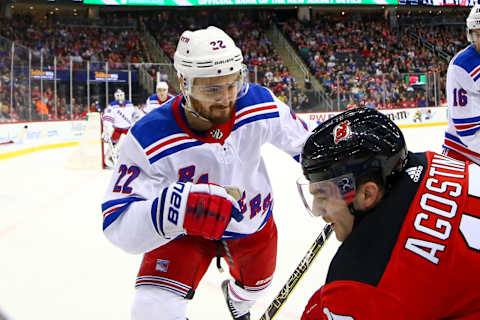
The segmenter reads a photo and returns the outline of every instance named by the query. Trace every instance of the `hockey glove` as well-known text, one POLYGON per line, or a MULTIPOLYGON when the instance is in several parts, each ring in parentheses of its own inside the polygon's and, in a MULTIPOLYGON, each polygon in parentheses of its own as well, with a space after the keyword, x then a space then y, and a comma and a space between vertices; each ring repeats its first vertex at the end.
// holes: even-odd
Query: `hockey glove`
POLYGON ((220 186, 212 184, 195 184, 178 182, 164 189, 159 199, 158 213, 153 217, 156 228, 165 238, 170 239, 185 234, 203 237, 207 239, 220 239, 232 217, 237 221, 241 221, 243 217, 237 202, 232 196, 227 193, 226 189, 220 186))

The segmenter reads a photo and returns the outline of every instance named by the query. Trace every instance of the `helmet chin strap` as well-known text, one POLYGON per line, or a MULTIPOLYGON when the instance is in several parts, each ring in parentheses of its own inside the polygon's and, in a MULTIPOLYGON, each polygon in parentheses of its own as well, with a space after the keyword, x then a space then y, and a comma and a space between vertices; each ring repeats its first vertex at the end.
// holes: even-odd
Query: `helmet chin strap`
POLYGON ((209 119, 199 114, 193 107, 189 96, 187 95, 185 95, 185 103, 182 103, 182 107, 187 111, 191 113, 195 118, 212 123, 213 122, 209 119))
POLYGON ((349 204, 348 203, 348 208, 350 212, 354 217, 359 217, 361 216, 366 212, 358 210, 354 208, 353 201, 349 204))

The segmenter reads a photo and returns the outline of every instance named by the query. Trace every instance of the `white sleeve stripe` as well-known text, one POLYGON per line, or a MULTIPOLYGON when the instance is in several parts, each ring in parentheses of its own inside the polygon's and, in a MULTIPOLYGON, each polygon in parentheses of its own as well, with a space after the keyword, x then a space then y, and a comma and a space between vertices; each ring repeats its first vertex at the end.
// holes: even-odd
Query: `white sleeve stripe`
POLYGON ((258 115, 271 113, 277 111, 275 106, 275 108, 272 108, 255 111, 242 115, 235 120, 235 123, 237 123, 245 119, 253 117, 258 115))
POLYGON ((180 145, 198 141, 199 140, 193 139, 191 139, 183 138, 164 145, 156 149, 150 149, 146 154, 148 157, 150 159, 154 157, 162 152, 180 145))
POLYGON ((470 163, 468 170, 469 174, 468 185, 468 194, 475 197, 479 197, 480 199, 480 166, 477 165, 472 163, 471 165, 470 163))
POLYGON ((179 134, 175 134, 167 136, 157 141, 145 148, 144 148, 147 153, 151 150, 156 148, 157 146, 165 143, 169 141, 169 140, 173 140, 175 139, 184 137, 185 138, 189 138, 189 135, 185 133, 177 133, 179 134))
POLYGON ((236 116, 238 116, 246 112, 247 111, 254 109, 261 108, 267 106, 275 105, 275 102, 273 101, 269 101, 271 102, 268 102, 252 105, 242 109, 236 112, 236 116))

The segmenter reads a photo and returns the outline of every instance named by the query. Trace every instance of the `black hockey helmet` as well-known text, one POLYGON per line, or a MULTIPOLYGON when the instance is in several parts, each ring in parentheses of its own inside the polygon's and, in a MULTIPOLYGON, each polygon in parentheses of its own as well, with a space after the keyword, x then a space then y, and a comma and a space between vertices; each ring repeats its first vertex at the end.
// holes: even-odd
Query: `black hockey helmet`
POLYGON ((375 171, 381 174, 385 186, 390 177, 401 171, 405 165, 407 157, 407 150, 403 134, 395 123, 386 116, 376 110, 368 108, 357 108, 342 113, 324 122, 315 129, 304 145, 301 157, 301 163, 304 175, 311 182, 323 181, 346 174, 353 174, 356 179, 364 174, 375 171))

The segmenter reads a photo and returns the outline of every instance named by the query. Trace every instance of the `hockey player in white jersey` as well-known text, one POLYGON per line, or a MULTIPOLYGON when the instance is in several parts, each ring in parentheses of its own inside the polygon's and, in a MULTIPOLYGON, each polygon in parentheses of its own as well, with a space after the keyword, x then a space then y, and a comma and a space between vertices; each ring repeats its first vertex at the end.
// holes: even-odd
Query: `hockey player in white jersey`
POLYGON ((471 10, 469 15, 466 20, 467 32, 467 37, 470 45, 455 55, 450 62, 447 73, 447 82, 446 86, 448 109, 448 126, 445 135, 444 146, 444 154, 459 160, 469 160, 480 164, 480 5, 476 4, 471 10))
POLYGON ((104 152, 105 164, 108 168, 114 166, 118 155, 118 150, 120 146, 120 138, 127 133, 130 128, 134 123, 138 113, 138 108, 134 106, 131 102, 125 99, 125 94, 121 89, 117 89, 114 95, 115 100, 111 102, 102 115, 103 128, 102 139, 104 142, 104 152))
POLYGON ((174 97, 173 95, 169 94, 168 89, 168 83, 164 81, 159 81, 157 84, 156 89, 156 93, 150 96, 147 100, 145 105, 142 109, 143 113, 148 113, 154 109, 158 107, 174 97))
MULTIPOLYGON (((159 108, 155 109, 137 122, 127 135, 120 151, 120 157, 102 204, 104 233, 111 242, 130 253, 143 253, 144 257, 136 281, 136 292, 132 308, 132 320, 170 320, 186 319, 187 301, 193 298, 195 290, 213 259, 223 257, 229 266, 231 278, 219 285, 226 299, 226 314, 230 313, 233 319, 250 320, 250 309, 256 300, 264 296, 271 283, 276 264, 277 231, 272 214, 275 200, 260 149, 264 143, 271 143, 298 160, 299 153, 312 128, 299 118, 267 88, 247 82, 247 71, 241 51, 226 33, 215 27, 193 31, 186 31, 181 35, 174 57, 174 64, 179 76, 182 93, 159 108)), ((208 318, 207 314, 189 316, 191 320, 208 318)), ((298 165, 292 159, 292 166, 298 165)))

